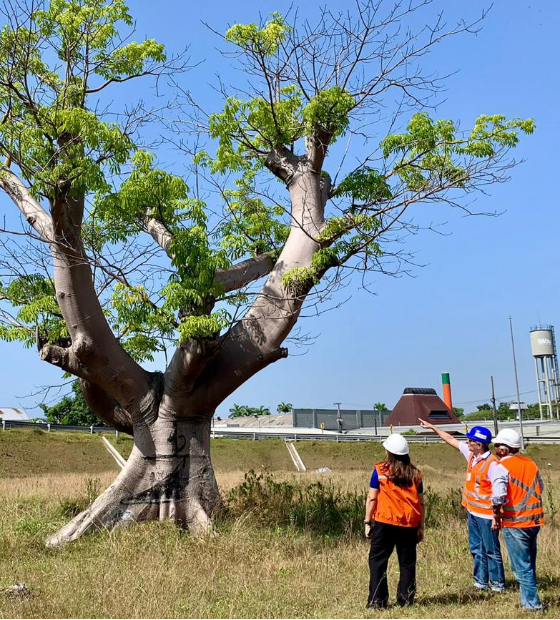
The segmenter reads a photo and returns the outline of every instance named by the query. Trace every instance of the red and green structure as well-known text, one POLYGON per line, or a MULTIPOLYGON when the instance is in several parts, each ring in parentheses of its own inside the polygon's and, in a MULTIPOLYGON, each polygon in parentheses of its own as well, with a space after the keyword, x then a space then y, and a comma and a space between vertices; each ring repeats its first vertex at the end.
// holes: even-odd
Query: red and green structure
POLYGON ((451 413, 453 411, 451 390, 450 377, 449 373, 442 373, 443 400, 445 404, 451 413))

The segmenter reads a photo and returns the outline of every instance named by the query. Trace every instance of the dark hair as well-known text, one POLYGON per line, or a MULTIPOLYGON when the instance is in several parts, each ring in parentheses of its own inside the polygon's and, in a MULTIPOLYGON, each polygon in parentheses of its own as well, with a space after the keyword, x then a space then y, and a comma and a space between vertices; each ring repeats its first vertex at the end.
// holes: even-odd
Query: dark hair
POLYGON ((387 452, 387 458, 385 462, 388 479, 396 485, 402 487, 408 487, 414 484, 418 484, 421 478, 420 471, 411 463, 409 455, 396 455, 390 452, 387 452))

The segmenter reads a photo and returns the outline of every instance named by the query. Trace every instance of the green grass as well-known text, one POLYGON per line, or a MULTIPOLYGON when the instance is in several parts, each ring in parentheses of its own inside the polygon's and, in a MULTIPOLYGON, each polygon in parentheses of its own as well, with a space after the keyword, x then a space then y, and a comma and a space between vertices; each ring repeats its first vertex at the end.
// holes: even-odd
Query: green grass
POLYGON ((116 464, 103 445, 99 436, 82 433, 60 432, 49 432, 39 429, 11 429, 6 431, 0 431, 0 478, 6 478, 38 475, 52 473, 75 473, 94 474, 110 470, 116 470, 116 464))
MULTIPOLYGON (((508 570, 508 594, 474 593, 465 524, 443 492, 432 507, 438 519, 430 519, 425 542, 419 547, 417 603, 407 610, 394 606, 382 613, 365 609, 368 577, 367 559, 368 545, 357 529, 338 527, 339 519, 357 519, 363 491, 355 498, 347 482, 356 480, 350 473, 331 476, 325 484, 325 492, 318 495, 315 475, 264 475, 257 484, 251 477, 245 487, 238 486, 229 499, 231 512, 219 521, 217 535, 195 540, 168 523, 149 523, 118 530, 97 532, 58 552, 43 548, 44 537, 64 523, 66 504, 50 494, 25 497, 0 491, 0 589, 16 582, 26 583, 32 596, 21 599, 0 595, 0 617, 27 618, 82 617, 197 618, 492 618, 533 617, 517 609, 519 596, 508 570), (321 528, 316 526, 321 515, 325 518, 321 528)), ((539 560, 540 590, 549 618, 560 614, 560 568, 557 561, 560 550, 560 530, 556 524, 547 524, 540 536, 539 560)), ((84 477, 82 489, 72 499, 81 504, 92 491, 92 480, 84 477)), ((389 566, 389 582, 393 600, 398 576, 394 557, 389 566)), ((460 485, 461 476, 457 474, 454 481, 460 485)))
MULTIPOLYGON (((298 442, 297 446, 309 470, 325 465, 334 471, 329 475, 295 473, 283 441, 217 439, 212 442, 213 458, 226 506, 216 522, 216 536, 195 540, 168 523, 147 523, 120 530, 95 532, 62 550, 54 551, 44 548, 45 537, 59 528, 113 479, 117 468, 98 436, 11 430, 0 434, 0 597, 0 618, 103 617, 186 617, 215 618, 240 617, 355 618, 532 617, 517 608, 519 596, 508 571, 509 592, 501 597, 472 591, 471 565, 464 514, 458 504, 458 489, 463 485, 464 459, 445 445, 412 445, 412 457, 424 472, 428 510, 426 541, 419 547, 417 604, 407 610, 393 607, 382 613, 365 610, 368 576, 367 560, 368 542, 360 535, 364 498, 372 465, 383 456, 379 443, 298 442), (1 592, 15 582, 26 583, 32 595, 17 599, 1 592), (257 470, 244 479, 242 471, 257 470)), ((550 617, 560 616, 560 530, 557 513, 560 502, 557 448, 553 446, 531 446, 530 453, 545 472, 547 523, 539 538, 539 587, 550 617)), ((390 591, 394 594, 398 576, 394 557, 389 568, 390 591)), ((118 446, 126 455, 131 448, 131 440, 123 437, 118 446)))
MULTIPOLYGON (((0 478, 17 477, 51 473, 97 474, 107 471, 117 471, 116 464, 103 445, 99 435, 65 432, 48 432, 37 429, 0 431, 0 478)), ((211 447, 213 464, 217 472, 260 470, 279 471, 293 471, 294 467, 282 439, 212 439, 211 447)), ((384 452, 380 442, 298 441, 296 446, 308 470, 315 470, 321 467, 328 467, 334 471, 358 470, 365 471, 371 470, 374 464, 383 458, 384 452)), ((444 475, 464 470, 464 459, 458 452, 443 444, 411 444, 411 455, 414 463, 426 473, 437 471, 444 475)), ((536 460, 544 473, 560 471, 560 447, 553 445, 530 445, 527 453, 536 460)), ((119 443, 115 445, 115 435, 106 435, 126 458, 132 449, 132 440, 130 436, 121 434, 119 443)))

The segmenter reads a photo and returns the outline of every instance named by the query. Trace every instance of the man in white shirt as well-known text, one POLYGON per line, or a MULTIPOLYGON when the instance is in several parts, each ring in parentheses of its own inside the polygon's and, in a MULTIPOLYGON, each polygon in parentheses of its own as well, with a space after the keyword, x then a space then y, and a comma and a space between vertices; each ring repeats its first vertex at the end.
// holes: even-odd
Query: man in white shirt
POLYGON ((475 426, 467 434, 467 442, 459 442, 456 438, 432 424, 420 419, 421 426, 436 432, 442 440, 460 451, 467 461, 467 472, 463 497, 463 505, 467 508, 468 520, 469 547, 474 563, 474 587, 481 590, 487 590, 489 586, 493 592, 505 592, 505 578, 498 531, 493 526, 495 519, 493 505, 495 501, 502 502, 505 495, 507 483, 507 472, 488 448, 493 438, 490 431, 483 426, 475 426))

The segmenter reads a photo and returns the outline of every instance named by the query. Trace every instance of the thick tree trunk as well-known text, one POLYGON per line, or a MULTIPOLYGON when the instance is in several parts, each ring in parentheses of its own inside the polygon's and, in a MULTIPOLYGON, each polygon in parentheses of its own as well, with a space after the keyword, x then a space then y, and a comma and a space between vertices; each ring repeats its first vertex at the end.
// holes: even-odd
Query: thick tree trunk
POLYGON ((59 547, 78 538, 85 533, 95 528, 111 528, 121 525, 150 520, 170 520, 196 534, 207 533, 211 525, 211 515, 219 500, 218 490, 210 458, 210 419, 198 419, 174 420, 158 418, 152 425, 134 425, 134 447, 126 465, 113 484, 98 497, 91 505, 55 534, 48 538, 47 545, 51 547, 59 547))

